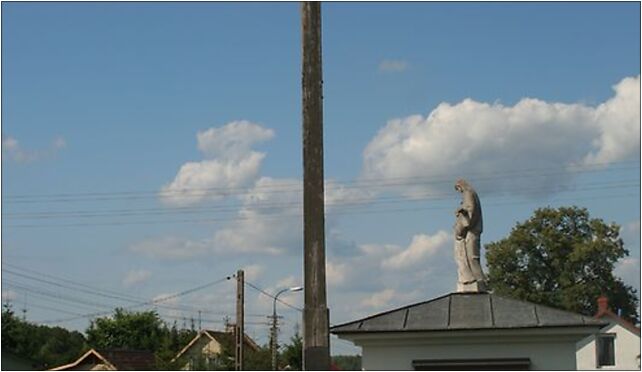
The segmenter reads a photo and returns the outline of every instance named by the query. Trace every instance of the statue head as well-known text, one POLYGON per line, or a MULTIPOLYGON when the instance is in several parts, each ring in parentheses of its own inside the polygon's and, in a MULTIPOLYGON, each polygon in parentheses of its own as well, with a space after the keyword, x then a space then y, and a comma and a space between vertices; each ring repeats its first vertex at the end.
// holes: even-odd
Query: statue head
POLYGON ((466 180, 462 179, 458 179, 455 184, 454 187, 458 192, 463 193, 463 192, 471 189, 471 187, 469 183, 466 180))

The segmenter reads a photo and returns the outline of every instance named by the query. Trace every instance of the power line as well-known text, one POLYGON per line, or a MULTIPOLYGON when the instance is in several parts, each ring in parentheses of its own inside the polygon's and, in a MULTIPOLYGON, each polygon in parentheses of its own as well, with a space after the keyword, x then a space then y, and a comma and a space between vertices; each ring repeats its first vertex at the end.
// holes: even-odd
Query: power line
MULTIPOLYGON (((147 301, 125 307, 121 307, 125 310, 130 310, 134 308, 149 305, 153 305, 159 302, 163 302, 165 301, 192 293, 220 283, 224 281, 229 280, 232 276, 228 276, 221 279, 198 286, 193 288, 160 298, 147 301)), ((102 311, 82 315, 62 320, 57 320, 54 322, 59 322, 68 321, 85 318, 90 318, 110 314, 112 311, 102 311)))
POLYGON ((69 301, 79 304, 90 306, 94 308, 111 308, 111 306, 103 303, 94 302, 67 295, 69 294, 56 293, 36 288, 20 283, 14 282, 10 280, 3 280, 3 285, 8 285, 13 288, 19 289, 30 293, 39 295, 49 297, 56 300, 69 301))
MULTIPOLYGON (((47 194, 24 194, 8 195, 3 198, 6 203, 32 203, 55 202, 86 201, 129 200, 151 198, 176 195, 181 196, 207 196, 208 191, 220 196, 242 195, 257 191, 266 192, 293 192, 302 190, 301 181, 290 184, 272 185, 245 187, 224 187, 194 188, 171 191, 128 191, 106 192, 69 193, 47 194)), ((474 175, 488 176, 486 179, 496 179, 498 175, 514 175, 510 178, 521 177, 549 176, 561 173, 583 173, 587 172, 623 170, 633 168, 629 166, 604 168, 613 165, 639 164, 638 160, 617 162, 599 163, 588 165, 575 165, 532 168, 494 172, 467 172, 468 176, 473 180, 478 181, 485 179, 474 175), (543 173, 552 170, 558 170, 555 172, 543 173)), ((361 188, 368 187, 396 186, 414 184, 407 181, 414 180, 422 184, 435 184, 447 182, 452 182, 452 178, 458 176, 458 174, 444 174, 430 177, 422 176, 391 177, 379 178, 366 178, 342 182, 341 186, 345 188, 357 187, 361 188), (395 183, 390 181, 402 181, 395 183)))
POLYGON ((246 280, 245 279, 245 284, 246 284, 251 288, 259 292, 264 295, 276 300, 277 301, 284 305, 301 312, 303 311, 302 309, 292 305, 282 300, 277 298, 273 295, 260 288, 254 284, 246 280))
MULTIPOLYGON (((73 319, 68 319, 71 320, 85 318, 89 315, 95 315, 96 311, 89 314, 82 314, 40 304, 30 303, 29 306, 42 309, 54 311, 71 315, 74 315, 73 319)), ((15 288, 28 291, 33 294, 41 293, 19 285, 15 285, 10 282, 2 284, 9 284, 9 288, 15 288)), ((104 304, 95 304, 94 306, 106 309, 111 309, 108 311, 103 312, 105 313, 111 313, 116 306, 112 306, 104 304)), ((163 313, 157 313, 160 317, 176 319, 181 319, 184 317, 163 313)), ((85 303, 81 300, 75 300, 68 297, 63 297, 60 299, 66 300, 76 305, 85 303)), ((207 318, 201 318, 202 322, 215 323, 223 323, 223 320, 214 320, 207 318)), ((250 321, 246 324, 259 325, 270 325, 266 322, 250 321)), ((57 297, 55 294, 51 299, 47 298, 45 299, 50 302, 61 303, 56 301, 57 297)), ((60 322, 56 320, 52 320, 50 321, 40 321, 43 322, 60 322)))
MULTIPOLYGON (((231 206, 222 206, 174 209, 157 208, 102 210, 83 210, 56 212, 45 211, 33 212, 3 213, 3 218, 14 219, 41 219, 64 218, 74 218, 78 217, 87 218, 116 217, 185 214, 220 212, 235 212, 239 210, 239 205, 231 206)), ((346 201, 326 202, 327 207, 340 207, 367 203, 372 204, 414 201, 418 199, 427 200, 439 200, 452 199, 452 194, 428 192, 411 198, 395 196, 372 197, 352 198, 346 201)), ((597 189, 631 187, 639 186, 639 179, 627 179, 627 180, 587 183, 580 187, 571 187, 557 191, 559 192, 582 191, 597 189)), ((251 205, 253 210, 272 209, 276 207, 297 207, 302 206, 301 200, 291 202, 272 202, 256 203, 251 205)), ((548 188, 538 187, 520 188, 520 193, 529 192, 546 191, 548 188)), ((509 192, 504 191, 488 197, 503 197, 509 195, 509 192)))
MULTIPOLYGON (((303 214, 300 211, 292 213, 286 213, 276 212, 249 216, 237 216, 230 218, 206 218, 184 219, 158 220, 132 221, 115 221, 76 223, 54 224, 37 224, 33 223, 6 225, 3 227, 10 228, 35 228, 60 227, 113 226, 150 225, 170 223, 174 224, 191 223, 226 222, 239 221, 253 219, 277 219, 294 217, 298 217, 303 214)), ((361 202, 357 205, 350 207, 338 208, 328 212, 329 215, 371 214, 391 212, 398 212, 416 210, 418 208, 411 208, 389 209, 360 211, 360 210, 371 205, 361 202)), ((597 198, 602 199, 607 199, 623 197, 636 197, 640 194, 618 194, 610 193, 606 195, 601 195, 584 198, 577 197, 561 199, 549 199, 549 201, 563 200, 572 201, 584 200, 588 199, 593 200, 597 198)), ((386 204, 394 203, 411 202, 433 200, 449 200, 452 198, 414 198, 401 201, 388 201, 386 204)), ((530 201, 524 202, 516 201, 518 202, 498 203, 487 203, 488 206, 530 204, 530 201)), ((639 184, 603 187, 599 189, 605 189, 626 188, 639 187, 639 184)), ((437 207, 427 206, 418 209, 422 210, 441 209, 437 207)), ((369 203, 375 205, 384 203, 381 202, 377 203, 369 203)), ((487 198, 493 198, 492 195, 487 198)))
MULTIPOLYGON (((4 271, 10 274, 25 277, 28 279, 63 288, 99 296, 131 302, 138 303, 148 301, 139 297, 135 297, 113 291, 95 287, 89 286, 85 284, 48 274, 42 273, 15 265, 3 261, 3 265, 11 267, 15 269, 30 272, 36 275, 50 278, 53 280, 68 283, 74 286, 78 286, 90 289, 88 290, 75 288, 66 284, 54 283, 50 281, 37 278, 33 279, 33 276, 20 273, 5 269, 4 271), (106 294, 101 292, 106 292, 115 294, 116 296, 106 294)), ((175 310, 194 312, 199 311, 203 313, 218 315, 228 315, 228 313, 209 310, 204 310, 197 306, 175 305, 170 305, 155 303, 152 306, 175 310)), ((249 317, 258 317, 263 318, 265 314, 245 314, 249 317)), ((42 292, 45 289, 34 287, 30 287, 29 289, 42 292)), ((17 283, 24 287, 28 285, 17 283)))

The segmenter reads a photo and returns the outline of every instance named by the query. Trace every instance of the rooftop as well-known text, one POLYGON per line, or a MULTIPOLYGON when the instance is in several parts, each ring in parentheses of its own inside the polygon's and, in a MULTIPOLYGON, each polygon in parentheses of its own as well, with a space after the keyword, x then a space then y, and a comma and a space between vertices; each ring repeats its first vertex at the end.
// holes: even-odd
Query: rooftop
POLYGON ((361 319, 331 327, 331 332, 336 334, 377 332, 438 331, 454 330, 531 328, 552 327, 604 326, 608 323, 602 320, 546 306, 500 296, 492 293, 480 292, 458 292, 374 315, 361 319))

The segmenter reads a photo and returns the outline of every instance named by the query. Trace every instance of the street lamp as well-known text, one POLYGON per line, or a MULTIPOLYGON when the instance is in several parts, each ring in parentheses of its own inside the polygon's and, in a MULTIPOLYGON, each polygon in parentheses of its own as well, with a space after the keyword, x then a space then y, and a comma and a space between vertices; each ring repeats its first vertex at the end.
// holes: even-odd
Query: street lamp
POLYGON ((272 326, 271 331, 272 336, 271 339, 272 366, 272 370, 277 370, 277 351, 278 347, 277 338, 277 321, 276 304, 279 296, 286 292, 295 292, 302 291, 304 287, 298 286, 294 287, 286 288, 279 290, 274 297, 273 304, 272 326))

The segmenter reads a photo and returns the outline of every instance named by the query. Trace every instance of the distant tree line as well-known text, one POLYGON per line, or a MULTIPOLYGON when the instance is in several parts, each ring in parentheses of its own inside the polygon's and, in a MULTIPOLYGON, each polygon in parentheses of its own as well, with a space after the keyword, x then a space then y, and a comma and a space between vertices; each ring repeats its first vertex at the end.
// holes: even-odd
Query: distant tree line
POLYGON ((1 321, 2 325, 1 334, 1 344, 3 353, 7 352, 29 361, 34 369, 46 369, 67 363, 75 359, 88 349, 84 335, 80 332, 67 330, 63 328, 32 324, 17 317, 9 304, 4 304, 2 312, 1 321))
MULTIPOLYGON (((74 361, 91 348, 105 349, 145 350, 154 352, 157 370, 176 370, 184 366, 171 361, 198 333, 195 329, 178 329, 175 321, 171 326, 165 324, 155 311, 132 312, 117 308, 112 315, 92 320, 84 335, 77 331, 70 331, 64 328, 38 325, 25 321, 16 315, 10 305, 5 304, 2 313, 2 351, 30 361, 33 368, 43 370, 70 363, 74 361)), ((279 358, 279 369, 302 370, 302 339, 297 331, 288 344, 282 346, 279 358)), ((198 359, 192 362, 192 370, 234 370, 234 345, 223 343, 223 349, 214 362, 198 359)), ((246 370, 271 370, 271 355, 268 345, 263 345, 256 351, 246 349, 244 365, 246 370)), ((335 364, 346 370, 353 369, 360 370, 360 359, 358 365, 353 357, 335 357, 335 364)))

